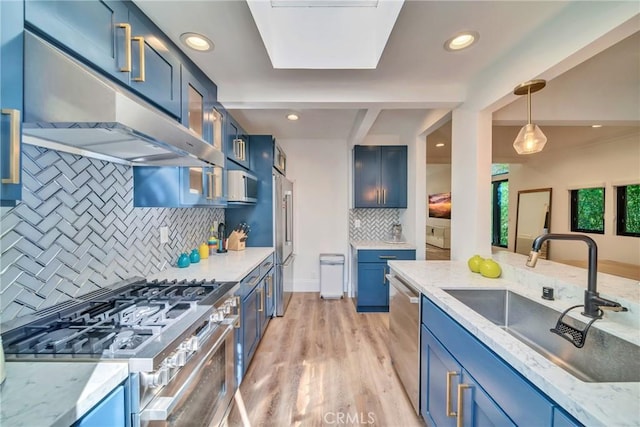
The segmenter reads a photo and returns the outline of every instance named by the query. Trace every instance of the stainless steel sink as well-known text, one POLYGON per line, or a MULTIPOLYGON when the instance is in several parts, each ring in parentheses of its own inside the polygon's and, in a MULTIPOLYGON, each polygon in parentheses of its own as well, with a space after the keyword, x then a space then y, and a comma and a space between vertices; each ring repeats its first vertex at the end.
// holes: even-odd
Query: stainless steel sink
MULTIPOLYGON (((555 325, 561 313, 532 300, 507 290, 444 290, 479 314, 491 321, 513 336, 574 376, 585 382, 640 382, 640 347, 603 331, 597 329, 597 320, 589 331, 583 348, 576 348, 566 340, 550 331, 555 325)), ((586 324, 573 319, 576 327, 582 329, 586 324)))

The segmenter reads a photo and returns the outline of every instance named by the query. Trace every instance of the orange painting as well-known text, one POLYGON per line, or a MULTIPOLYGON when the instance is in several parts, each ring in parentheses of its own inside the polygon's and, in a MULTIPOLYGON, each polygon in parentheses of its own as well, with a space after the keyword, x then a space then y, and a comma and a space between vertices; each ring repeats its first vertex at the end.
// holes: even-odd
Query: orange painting
POLYGON ((429 210, 429 217, 451 219, 451 192, 446 193, 441 193, 433 194, 428 196, 429 210))

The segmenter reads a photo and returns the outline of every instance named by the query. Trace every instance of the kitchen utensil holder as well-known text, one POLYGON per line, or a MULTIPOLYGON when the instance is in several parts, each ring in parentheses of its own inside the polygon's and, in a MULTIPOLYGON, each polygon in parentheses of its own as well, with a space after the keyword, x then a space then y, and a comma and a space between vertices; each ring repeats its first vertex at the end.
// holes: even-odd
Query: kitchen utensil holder
POLYGON ((571 310, 579 307, 583 307, 583 305, 575 305, 564 311, 559 318, 554 328, 550 329, 550 331, 558 335, 572 343, 575 347, 580 348, 584 346, 587 334, 589 329, 594 322, 602 317, 602 313, 600 310, 600 316, 594 318, 588 323, 584 329, 580 330, 573 326, 568 324, 563 321, 564 316, 571 310))
POLYGON ((229 250, 236 251, 240 251, 245 250, 246 246, 246 237, 239 233, 234 230, 228 238, 227 249, 229 250))

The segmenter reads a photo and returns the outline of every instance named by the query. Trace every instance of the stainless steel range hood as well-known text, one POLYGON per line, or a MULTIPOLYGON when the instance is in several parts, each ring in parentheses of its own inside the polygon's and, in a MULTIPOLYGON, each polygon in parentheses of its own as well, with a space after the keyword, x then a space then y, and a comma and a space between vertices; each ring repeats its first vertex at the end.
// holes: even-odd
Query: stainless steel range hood
POLYGON ((40 141, 58 146, 74 147, 76 152, 97 154, 123 160, 134 165, 169 166, 224 166, 224 154, 205 141, 195 133, 128 91, 86 67, 31 33, 25 31, 24 112, 23 131, 25 142, 36 143, 40 141), (35 137, 36 142, 31 141, 28 137, 35 137))

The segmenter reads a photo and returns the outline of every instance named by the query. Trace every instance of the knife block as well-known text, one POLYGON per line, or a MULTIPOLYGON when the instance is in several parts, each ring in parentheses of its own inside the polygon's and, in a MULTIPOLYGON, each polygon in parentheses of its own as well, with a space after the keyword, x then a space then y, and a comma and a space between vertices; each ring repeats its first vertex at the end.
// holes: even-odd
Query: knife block
POLYGON ((235 231, 233 231, 229 237, 228 240, 227 245, 227 249, 229 250, 236 251, 240 251, 245 250, 246 246, 246 241, 242 240, 241 239, 241 234, 235 231))

